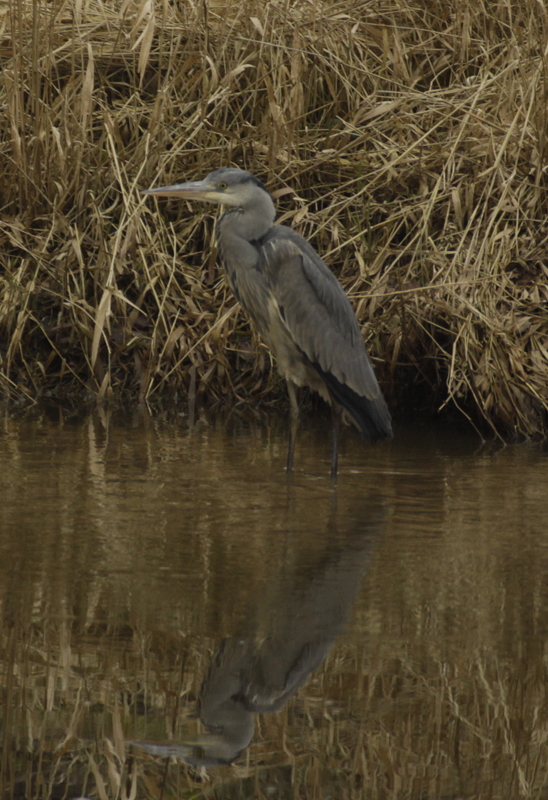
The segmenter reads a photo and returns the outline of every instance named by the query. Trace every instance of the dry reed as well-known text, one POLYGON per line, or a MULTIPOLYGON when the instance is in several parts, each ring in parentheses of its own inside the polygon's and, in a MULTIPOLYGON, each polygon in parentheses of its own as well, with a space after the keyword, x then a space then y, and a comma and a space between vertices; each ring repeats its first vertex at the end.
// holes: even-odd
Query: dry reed
POLYGON ((403 411, 452 405, 496 431, 532 435, 545 433, 548 402, 548 262, 546 258, 546 9, 537 0, 380 2, 305 0, 252 3, 235 0, 173 3, 13 1, 2 9, 0 145, 4 176, 0 197, 0 386, 7 397, 82 396, 177 400, 191 394, 211 401, 277 396, 277 378, 268 367, 269 353, 257 340, 214 265, 210 210, 143 202, 138 190, 174 179, 199 177, 221 164, 235 164, 255 171, 279 197, 281 218, 311 240, 339 276, 354 301, 372 355, 392 407, 403 411))

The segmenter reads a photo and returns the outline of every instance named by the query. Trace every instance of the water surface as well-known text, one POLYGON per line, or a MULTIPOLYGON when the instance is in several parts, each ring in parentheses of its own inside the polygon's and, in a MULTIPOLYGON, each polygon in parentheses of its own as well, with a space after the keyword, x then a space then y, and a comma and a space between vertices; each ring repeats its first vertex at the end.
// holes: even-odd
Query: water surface
POLYGON ((299 438, 294 476, 285 476, 286 427, 284 420, 201 420, 194 428, 136 413, 132 418, 98 412, 84 420, 71 420, 58 413, 3 419, 1 431, 2 497, 0 508, 1 786, 6 797, 284 797, 336 798, 545 797, 548 726, 546 629, 548 625, 547 455, 541 445, 483 446, 471 432, 428 424, 398 430, 394 441, 370 447, 351 431, 345 433, 336 486, 329 481, 329 443, 324 419, 305 424, 299 438))

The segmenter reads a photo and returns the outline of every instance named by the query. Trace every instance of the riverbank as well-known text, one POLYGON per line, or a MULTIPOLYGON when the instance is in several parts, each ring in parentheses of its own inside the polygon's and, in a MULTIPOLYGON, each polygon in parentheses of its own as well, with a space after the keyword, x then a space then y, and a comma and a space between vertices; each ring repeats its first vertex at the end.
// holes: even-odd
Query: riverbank
POLYGON ((195 5, 101 4, 22 3, 4 13, 0 131, 4 180, 0 193, 0 392, 15 399, 88 397, 187 403, 188 397, 212 404, 261 399, 281 403, 284 395, 269 357, 227 288, 212 251, 213 210, 174 202, 144 202, 139 191, 154 184, 196 178, 225 163, 243 166, 258 174, 275 197, 281 221, 301 231, 336 273, 352 299, 385 394, 395 412, 458 408, 478 425, 502 434, 545 435, 548 403, 548 291, 544 45, 547 31, 541 7, 532 0, 496 7, 486 4, 420 2, 387 8, 357 2, 248 4, 241 1, 195 5))

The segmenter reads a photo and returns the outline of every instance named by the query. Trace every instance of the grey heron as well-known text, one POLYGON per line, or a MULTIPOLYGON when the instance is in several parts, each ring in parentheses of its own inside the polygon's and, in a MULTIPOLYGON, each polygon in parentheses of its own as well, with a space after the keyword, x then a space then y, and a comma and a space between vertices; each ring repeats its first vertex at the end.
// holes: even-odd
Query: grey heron
POLYGON ((249 172, 238 168, 219 168, 202 180, 149 189, 143 194, 209 202, 228 207, 217 222, 217 237, 221 259, 232 291, 249 315, 276 358, 278 370, 287 383, 291 418, 287 463, 288 472, 292 471, 299 413, 298 388, 307 385, 320 394, 332 407, 333 428, 331 474, 337 475, 340 422, 352 423, 372 441, 392 436, 391 418, 366 351, 359 324, 345 292, 333 274, 306 240, 289 227, 275 224, 275 208, 270 195, 260 180, 249 172))

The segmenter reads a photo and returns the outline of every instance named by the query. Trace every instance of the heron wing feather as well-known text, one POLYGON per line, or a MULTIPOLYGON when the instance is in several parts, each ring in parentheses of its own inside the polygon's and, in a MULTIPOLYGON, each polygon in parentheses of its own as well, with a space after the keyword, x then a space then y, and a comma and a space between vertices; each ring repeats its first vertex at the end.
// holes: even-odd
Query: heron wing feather
POLYGON ((274 230, 276 234, 263 243, 261 265, 267 274, 271 294, 277 304, 283 320, 295 344, 323 374, 332 375, 340 384, 347 386, 359 395, 372 400, 381 396, 380 389, 366 352, 360 328, 351 305, 339 282, 307 242, 290 229, 277 225, 274 230))

